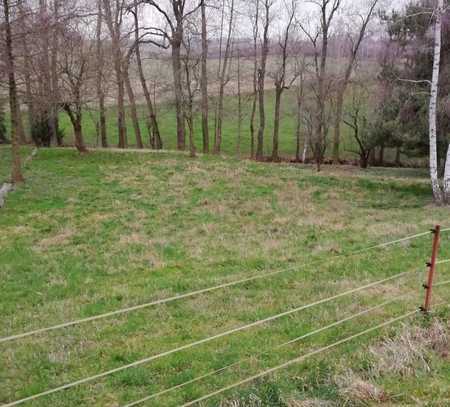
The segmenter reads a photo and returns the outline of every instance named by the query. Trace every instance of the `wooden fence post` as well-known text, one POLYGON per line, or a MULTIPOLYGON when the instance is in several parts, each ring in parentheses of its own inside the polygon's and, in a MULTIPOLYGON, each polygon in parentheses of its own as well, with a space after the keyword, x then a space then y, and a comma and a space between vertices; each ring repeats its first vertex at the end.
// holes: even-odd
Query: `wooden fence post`
POLYGON ((432 253, 430 262, 426 264, 428 268, 428 275, 427 282, 424 286, 425 290, 425 299, 423 307, 420 309, 425 313, 429 313, 431 308, 432 294, 433 283, 436 270, 436 263, 439 249, 440 241, 440 225, 438 225, 431 231, 434 235, 432 249, 432 253))

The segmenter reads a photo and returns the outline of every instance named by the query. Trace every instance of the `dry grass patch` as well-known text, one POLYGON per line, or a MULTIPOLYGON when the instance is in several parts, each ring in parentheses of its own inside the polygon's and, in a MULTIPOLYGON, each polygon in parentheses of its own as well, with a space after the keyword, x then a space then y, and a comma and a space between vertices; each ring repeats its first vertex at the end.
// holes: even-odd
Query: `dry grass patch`
POLYGON ((389 398, 385 391, 372 383, 361 378, 350 369, 335 377, 335 382, 343 399, 349 401, 356 401, 362 403, 367 403, 371 402, 378 403, 388 402, 389 398))
POLYGON ((430 372, 431 351, 443 357, 448 357, 450 337, 449 336, 449 327, 436 319, 431 326, 425 328, 421 327, 412 327, 404 326, 401 334, 393 338, 387 338, 379 345, 370 348, 370 352, 375 357, 375 362, 371 370, 373 376, 377 377, 387 374, 393 374, 403 376, 412 376, 417 374, 420 370, 430 372))
POLYGON ((338 406, 333 402, 324 400, 316 399, 306 399, 304 400, 288 400, 287 403, 287 407, 333 407, 338 406))
POLYGON ((60 246, 69 244, 71 239, 75 235, 75 231, 71 228, 65 228, 55 235, 41 240, 39 242, 34 248, 35 250, 40 251, 45 251, 45 250, 55 246, 60 246))

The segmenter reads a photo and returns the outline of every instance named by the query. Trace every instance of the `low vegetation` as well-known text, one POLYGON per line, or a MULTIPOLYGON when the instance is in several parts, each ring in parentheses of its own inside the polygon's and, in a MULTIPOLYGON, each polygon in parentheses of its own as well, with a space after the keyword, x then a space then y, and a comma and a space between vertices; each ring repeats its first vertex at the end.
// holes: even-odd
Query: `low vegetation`
MULTIPOLYGON (((430 256, 431 238, 424 237, 384 249, 346 257, 340 255, 378 243, 425 231, 435 224, 448 222, 448 209, 433 206, 426 171, 403 169, 374 169, 362 171, 354 167, 327 167, 318 175, 310 167, 267 164, 206 156, 193 160, 184 155, 94 152, 81 156, 72 150, 41 149, 24 171, 28 182, 10 194, 0 216, 0 276, 2 283, 0 310, 1 336, 84 317, 274 270, 287 270, 277 276, 137 312, 0 345, 0 402, 6 403, 173 348, 406 270, 419 270, 417 274, 236 334, 33 402, 33 406, 120 406, 241 360, 241 365, 143 404, 164 407, 178 405, 418 307, 422 303, 425 262, 430 256), (364 309, 394 299, 388 306, 282 349, 272 350, 279 344, 364 309)), ((448 387, 448 309, 440 306, 430 321, 419 315, 391 328, 383 329, 249 385, 238 388, 205 402, 204 406, 288 406, 365 405, 372 403, 446 405, 450 399, 448 387)), ((0 178, 7 177, 10 156, 7 148, 0 148, 0 178)), ((448 285, 435 289, 435 303, 448 300, 448 285)), ((449 235, 444 233, 440 258, 450 258, 449 235)), ((438 268, 438 281, 448 280, 450 270, 445 263, 438 268)))

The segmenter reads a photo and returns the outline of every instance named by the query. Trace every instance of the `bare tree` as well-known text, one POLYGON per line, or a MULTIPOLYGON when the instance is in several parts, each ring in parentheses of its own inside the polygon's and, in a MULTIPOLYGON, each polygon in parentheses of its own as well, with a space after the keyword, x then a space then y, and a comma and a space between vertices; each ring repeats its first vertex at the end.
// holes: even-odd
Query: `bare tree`
MULTIPOLYGON (((216 121, 214 152, 216 154, 220 153, 221 149, 224 105, 225 88, 229 80, 229 62, 231 54, 232 37, 235 11, 234 8, 235 2, 234 0, 230 0, 229 7, 228 27, 226 41, 225 51, 223 57, 223 63, 221 57, 219 60, 219 75, 218 79, 219 83, 219 92, 217 104, 216 121)), ((223 0, 222 5, 222 13, 225 14, 225 8, 226 0, 223 0)), ((221 40, 222 38, 222 32, 221 34, 221 40)))
POLYGON ((15 69, 13 47, 12 34, 10 16, 11 10, 9 0, 3 0, 4 14, 5 43, 6 53, 6 63, 8 79, 10 108, 12 159, 11 182, 15 184, 23 182, 24 180, 21 169, 21 162, 17 130, 18 116, 19 112, 17 100, 17 88, 15 74, 15 69))
POLYGON ((326 148, 326 144, 328 132, 327 102, 330 92, 331 82, 328 78, 328 54, 329 42, 332 24, 334 18, 341 5, 342 0, 317 0, 312 3, 319 8, 319 24, 314 32, 309 30, 301 23, 300 26, 314 48, 314 55, 313 59, 314 63, 315 82, 314 91, 316 101, 314 123, 313 141, 311 146, 314 152, 317 170, 320 171, 326 148))
POLYGON ((237 65, 237 85, 238 107, 238 126, 237 133, 236 152, 236 156, 240 159, 241 153, 242 127, 242 120, 243 116, 242 109, 242 89, 241 66, 241 60, 240 51, 238 48, 237 53, 237 59, 236 57, 237 65))
POLYGON ((201 6, 203 0, 198 0, 191 10, 186 10, 186 0, 168 0, 170 7, 170 11, 165 8, 161 1, 151 0, 141 0, 140 2, 152 6, 159 14, 162 17, 168 28, 150 27, 147 30, 147 34, 157 39, 146 41, 162 48, 168 48, 165 41, 168 41, 172 54, 172 64, 174 84, 176 114, 177 126, 177 147, 180 151, 185 149, 185 126, 184 128, 185 119, 183 111, 183 91, 182 80, 183 70, 181 58, 181 51, 184 34, 184 26, 186 19, 197 11, 201 6))
POLYGON ((265 83, 267 64, 270 42, 269 31, 272 18, 270 12, 275 0, 263 0, 264 19, 263 28, 263 35, 260 64, 258 70, 258 93, 259 115, 259 126, 257 139, 256 160, 263 160, 264 150, 264 136, 266 123, 265 104, 265 83))
POLYGON ((160 132, 155 109, 151 97, 144 71, 142 61, 140 45, 141 36, 140 33, 140 28, 138 14, 138 8, 137 4, 132 11, 134 18, 135 41, 134 48, 139 75, 140 80, 146 102, 148 114, 148 121, 150 133, 150 144, 152 148, 159 149, 163 149, 163 144, 160 132))
POLYGON ((258 46, 259 28, 260 6, 260 0, 255 0, 255 14, 253 19, 252 17, 253 44, 253 86, 252 105, 250 117, 250 152, 251 158, 255 158, 255 123, 256 113, 258 98, 258 46))
POLYGON ((184 106, 183 110, 189 133, 189 147, 190 157, 194 158, 196 155, 196 149, 194 135, 194 99, 196 94, 199 90, 200 86, 199 72, 198 71, 200 63, 200 58, 192 53, 192 43, 193 35, 196 31, 194 26, 190 25, 188 28, 188 32, 183 42, 185 52, 182 58, 182 63, 184 70, 185 87, 184 98, 184 106))
POLYGON ((63 142, 61 133, 59 127, 59 102, 60 98, 59 91, 59 74, 57 70, 58 63, 60 29, 59 25, 60 23, 59 19, 60 9, 60 0, 53 0, 52 21, 53 19, 52 40, 50 50, 50 87, 51 91, 50 98, 50 127, 58 146, 61 146, 63 142))
POLYGON ((206 13, 206 0, 201 0, 201 30, 202 48, 201 71, 201 83, 202 105, 202 127, 203 149, 203 153, 209 153, 209 113, 208 90, 208 73, 207 69, 208 47, 207 22, 206 13))
POLYGON ((306 59, 303 55, 302 57, 298 58, 296 62, 296 72, 298 83, 295 90, 296 98, 296 128, 295 135, 296 147, 296 151, 295 158, 296 162, 304 162, 306 156, 308 145, 308 141, 306 136, 304 142, 304 147, 303 156, 300 155, 301 145, 301 139, 303 119, 303 110, 304 92, 304 88, 306 63, 306 59))
POLYGON ((365 15, 359 14, 355 17, 359 18, 361 22, 359 28, 358 33, 355 40, 349 33, 349 39, 351 46, 349 52, 349 56, 344 73, 342 78, 339 79, 337 87, 336 104, 336 111, 334 129, 333 152, 333 162, 339 162, 340 158, 340 149, 341 127, 345 92, 347 88, 354 68, 361 45, 365 37, 368 25, 374 15, 378 1, 379 0, 371 0, 368 11, 365 15))
MULTIPOLYGON (((85 39, 80 29, 76 31, 73 29, 64 31, 64 47, 61 49, 59 61, 61 76, 62 93, 64 97, 61 100, 62 106, 69 118, 73 127, 74 132, 75 146, 80 153, 86 153, 87 149, 85 145, 82 128, 83 110, 86 106, 86 100, 89 94, 87 87, 87 83, 89 79, 90 69, 89 62, 92 58, 93 54, 92 42, 85 39)), ((76 28, 76 23, 71 25, 76 28)))
POLYGON ((297 0, 291 0, 290 5, 285 7, 288 7, 287 16, 287 23, 278 45, 281 50, 281 60, 277 70, 276 71, 274 76, 275 94, 275 102, 274 125, 273 136, 272 161, 279 161, 279 130, 280 126, 281 104, 283 92, 295 81, 296 76, 294 75, 289 85, 286 80, 288 74, 287 70, 288 66, 289 42, 297 7, 297 0))
POLYGON ((121 47, 122 28, 124 17, 124 0, 103 0, 103 10, 106 24, 109 30, 111 38, 113 54, 113 61, 116 78, 117 92, 117 114, 118 136, 118 148, 127 148, 127 134, 125 108, 125 81, 123 69, 123 53, 121 47))
POLYGON ((45 127, 45 134, 41 135, 42 142, 45 147, 50 146, 52 140, 57 140, 54 127, 51 120, 52 102, 50 63, 50 28, 51 24, 48 11, 47 1, 43 0, 39 0, 39 25, 40 30, 38 38, 40 48, 38 52, 39 60, 39 86, 40 114, 39 124, 41 129, 45 127))
POLYGON ((103 84, 105 78, 104 73, 105 62, 102 38, 103 17, 102 0, 97 0, 97 9, 98 11, 96 33, 96 48, 97 70, 97 79, 96 84, 98 104, 99 114, 98 125, 102 147, 107 149, 108 145, 106 125, 105 96, 103 84))
POLYGON ((27 107, 28 127, 29 134, 31 135, 34 127, 36 113, 32 88, 32 63, 30 55, 30 50, 28 44, 29 39, 27 34, 28 26, 28 16, 25 7, 24 0, 19 0, 17 3, 19 16, 21 23, 22 31, 19 36, 23 54, 23 73, 25 88, 25 103, 27 107))
POLYGON ((136 103, 136 99, 133 87, 131 81, 129 72, 130 64, 130 60, 131 56, 129 54, 124 61, 123 69, 123 75, 125 83, 125 87, 128 95, 129 105, 133 127, 135 135, 137 148, 141 149, 144 147, 142 137, 139 120, 136 103))
POLYGON ((361 80, 352 87, 352 103, 347 106, 344 113, 343 118, 344 123, 349 127, 356 142, 358 147, 358 151, 349 150, 359 156, 359 166, 364 169, 368 167, 370 156, 375 147, 377 141, 371 129, 372 124, 369 121, 369 116, 368 109, 370 97, 369 96, 370 91, 363 81, 361 80))

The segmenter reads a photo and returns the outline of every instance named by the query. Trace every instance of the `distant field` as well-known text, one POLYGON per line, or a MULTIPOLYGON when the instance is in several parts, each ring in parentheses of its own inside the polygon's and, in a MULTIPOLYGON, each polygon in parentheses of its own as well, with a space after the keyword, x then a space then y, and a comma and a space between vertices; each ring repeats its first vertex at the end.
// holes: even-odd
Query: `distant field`
MULTIPOLYGON (((170 149, 176 149, 176 122, 174 105, 169 101, 173 100, 171 66, 167 61, 147 59, 145 63, 145 70, 151 92, 157 106, 158 120, 165 148, 170 149)), ((223 154, 234 155, 236 151, 237 133, 238 128, 237 117, 237 95, 236 59, 232 59, 231 64, 231 76, 226 88, 225 113, 223 131, 223 154)), ((284 93, 282 108, 282 119, 280 131, 280 154, 284 157, 293 157, 295 152, 296 107, 295 91, 294 86, 284 93)), ((250 138, 249 121, 251 106, 253 63, 249 58, 241 58, 243 100, 242 142, 241 147, 242 155, 247 156, 250 152, 250 138)), ((272 74, 276 70, 278 62, 275 56, 270 56, 268 63, 268 74, 266 82, 267 93, 266 106, 267 123, 265 137, 265 153, 270 154, 272 147, 274 107, 274 89, 272 74)), ((105 86, 109 95, 108 100, 107 123, 109 144, 116 146, 118 142, 118 135, 113 82, 114 75, 111 71, 106 78, 105 86)), ((218 60, 210 58, 208 66, 209 70, 210 112, 210 128, 211 146, 213 143, 215 123, 214 121, 217 91, 217 76, 218 60)), ((140 83, 137 78, 137 73, 132 70, 131 74, 137 100, 139 104, 139 114, 144 142, 149 146, 146 118, 145 100, 142 93, 140 83)), ((101 142, 97 140, 96 131, 97 111, 85 111, 83 125, 84 136, 88 145, 94 146, 101 142)), ((348 159, 357 159, 356 155, 348 150, 356 150, 356 146, 347 126, 343 125, 342 130, 343 135, 342 156, 348 159)), ((73 129, 66 114, 61 113, 61 127, 66 134, 65 141, 69 144, 73 143, 73 129)), ((195 138, 197 148, 201 150, 201 128, 199 103, 196 107, 195 138)), ((370 61, 365 61, 358 74, 373 78, 374 64, 370 61)), ((343 70, 344 59, 330 59, 330 69, 334 74, 343 70)), ((128 140, 129 146, 134 146, 136 142, 133 128, 129 113, 127 119, 128 140)), ((288 69, 292 71, 295 61, 291 61, 288 69)), ((330 141, 332 138, 332 123, 330 123, 330 141)), ((304 127, 302 137, 303 141, 306 129, 304 127)), ((258 126, 258 114, 255 121, 258 126)), ((306 91, 308 95, 308 85, 306 91)))
MULTIPOLYGON (((295 138, 296 124, 296 101, 294 91, 286 91, 283 101, 282 112, 282 119, 280 129, 280 156, 287 158, 295 157, 296 142, 295 138)), ((227 96, 225 102, 225 114, 223 126, 223 139, 222 152, 227 155, 236 155, 238 125, 237 120, 237 97, 227 96)), ((174 106, 165 103, 158 106, 158 121, 165 149, 176 149, 176 120, 174 106)), ((250 152, 250 130, 249 125, 251 106, 251 100, 248 95, 243 97, 243 114, 241 151, 243 156, 248 156, 250 152)), ((267 156, 272 150, 273 123, 274 109, 274 91, 267 91, 266 104, 267 123, 265 135, 264 151, 267 156)), ((342 142, 341 149, 343 158, 357 160, 357 147, 348 126, 342 125, 342 142)), ((83 125, 85 139, 88 145, 93 146, 100 144, 96 138, 96 117, 95 113, 86 112, 83 125)), ((108 139, 111 146, 117 146, 118 138, 116 110, 113 106, 107 110, 107 119, 108 139)), ((61 127, 66 134, 65 142, 69 144, 73 143, 72 127, 66 115, 61 114, 61 127)), ((149 146, 145 107, 139 105, 139 112, 141 129, 145 144, 149 146)), ((202 135, 200 117, 200 113, 196 112, 195 141, 198 152, 202 147, 202 135)), ((130 148, 136 145, 134 132, 129 114, 127 120, 128 141, 130 148)), ((214 142, 214 102, 211 102, 210 123, 210 142, 212 147, 214 142)), ((331 156, 331 148, 333 123, 330 123, 329 144, 327 155, 331 156)), ((387 150, 386 159, 393 159, 393 155, 387 150)), ((302 128, 302 149, 306 130, 302 128)), ((259 122, 256 119, 256 130, 259 122)))
MULTIPOLYGON (((34 406, 120 406, 244 359, 237 367, 151 400, 143 406, 177 406, 415 308, 422 303, 424 274, 431 247, 430 236, 349 257, 336 257, 374 244, 429 230, 436 222, 449 227, 448 209, 433 207, 426 171, 402 169, 377 169, 362 172, 353 167, 326 167, 321 175, 309 167, 266 164, 205 156, 194 160, 183 155, 95 152, 82 156, 71 150, 41 149, 26 171, 27 182, 8 197, 7 205, 0 213, 0 278, 3 284, 0 299, 0 337, 170 296, 274 270, 286 270, 276 276, 112 318, 0 345, 0 403, 5 403, 120 366, 323 298, 409 270, 421 270, 416 274, 202 345, 30 403, 34 406), (393 298, 395 303, 295 344, 274 351, 276 345, 393 298)), ((254 406, 287 407, 306 406, 419 405, 442 406, 450 404, 448 349, 449 311, 441 308, 440 319, 429 324, 421 315, 372 334, 204 402, 200 406, 254 406)), ((9 173, 9 148, 0 148, 0 180, 9 173)), ((440 259, 450 258, 450 234, 443 234, 440 259)), ((435 289, 435 301, 449 301, 448 285, 435 289)), ((450 279, 450 265, 438 267, 438 282, 450 279)))

